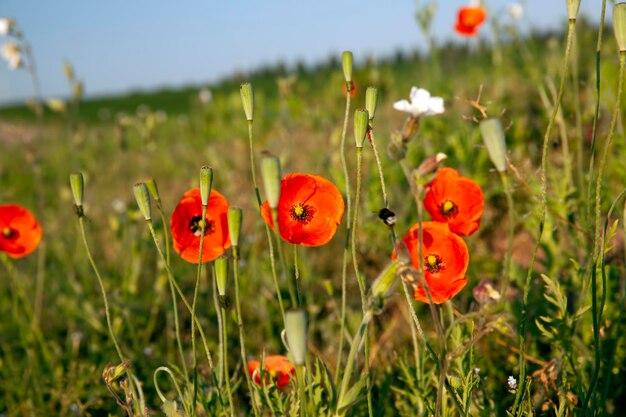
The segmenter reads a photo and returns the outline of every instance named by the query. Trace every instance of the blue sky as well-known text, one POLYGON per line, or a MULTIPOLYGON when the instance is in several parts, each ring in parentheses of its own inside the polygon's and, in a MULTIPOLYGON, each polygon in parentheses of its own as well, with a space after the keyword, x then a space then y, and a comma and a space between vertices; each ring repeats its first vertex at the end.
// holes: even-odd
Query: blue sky
MULTIPOLYGON (((325 0, 307 1, 269 0, 181 1, 177 3, 153 0, 78 1, 74 0, 35 1, 31 0, 1 0, 0 16, 15 18, 32 45, 45 98, 67 96, 69 88, 63 74, 63 60, 67 59, 73 63, 78 77, 84 81, 87 96, 109 95, 138 89, 145 90, 210 82, 238 71, 244 71, 280 60, 290 63, 300 60, 310 63, 325 59, 344 50, 352 50, 357 60, 372 54, 383 56, 397 50, 423 47, 425 42, 414 18, 417 8, 429 0, 325 0)), ((526 30, 530 27, 542 28, 563 26, 565 19, 565 0, 523 0, 526 14, 520 24, 526 30)), ((25 71, 10 71, 4 62, 0 62, 0 104, 16 101, 32 95, 32 85, 25 71)), ((456 10, 469 0, 437 0, 437 12, 433 25, 437 40, 441 42, 455 37, 452 29, 456 10)), ((582 0, 581 12, 598 20, 601 0, 582 0)), ((485 0, 491 15, 505 15, 506 7, 514 0, 485 0)), ((490 30, 483 26, 482 37, 490 30)))

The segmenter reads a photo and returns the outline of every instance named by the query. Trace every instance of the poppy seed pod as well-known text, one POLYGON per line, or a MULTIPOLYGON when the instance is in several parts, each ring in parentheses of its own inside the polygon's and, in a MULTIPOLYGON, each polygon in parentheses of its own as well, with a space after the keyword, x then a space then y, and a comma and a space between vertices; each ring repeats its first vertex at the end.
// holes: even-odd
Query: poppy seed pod
POLYGON ((568 17, 569 20, 575 20, 577 17, 578 12, 580 4, 580 0, 566 0, 566 4, 568 17))
POLYGON ((228 276, 228 262, 226 256, 220 256, 214 260, 215 271, 216 281, 219 296, 226 296, 226 288, 228 276))
POLYGON ((369 115, 369 119, 374 120, 377 103, 378 91, 376 87, 368 87, 366 91, 366 100, 365 98, 366 105, 366 109, 369 115))
POLYGON ((616 4, 613 10, 613 18, 614 32, 616 39, 620 52, 626 52, 626 3, 620 3, 616 4))
POLYGON ((346 83, 350 83, 352 81, 353 61, 353 56, 351 51, 344 51, 342 54, 342 65, 344 76, 346 83))
POLYGON ((498 172, 505 172, 507 168, 506 159, 506 147, 504 133, 500 120, 496 118, 490 118, 480 122, 479 128, 489 156, 498 172))
POLYGON ((238 207, 229 207, 227 214, 228 229, 231 242, 232 247, 237 247, 239 239, 242 221, 242 209, 238 207))
POLYGON ((70 184, 74 202, 77 207, 82 207, 83 203, 84 189, 84 180, 83 176, 81 172, 78 172, 70 174, 70 184))
POLYGON ((275 209, 277 208, 280 196, 281 186, 281 167, 280 160, 277 156, 271 155, 269 156, 264 156, 261 162, 261 169, 265 191, 270 208, 275 209))
POLYGON ((134 185, 133 190, 139 209, 143 216, 146 221, 151 220, 151 213, 150 194, 147 187, 145 183, 141 182, 134 185))
POLYGON ((254 97, 253 88, 250 83, 243 83, 240 87, 240 92, 243 106, 247 121, 253 121, 254 101, 254 97))
POLYGON ((213 169, 208 166, 202 166, 200 172, 200 190, 202 205, 207 207, 208 203, 209 197, 211 191, 213 178, 213 169))
POLYGON ((361 109, 356 109, 354 117, 354 135, 357 148, 362 148, 365 140, 366 133, 368 128, 369 120, 369 115, 367 110, 361 109))
POLYGON ((295 365, 304 365, 306 356, 307 344, 307 320, 305 311, 301 309, 295 310, 287 311, 285 315, 285 326, 288 346, 293 356, 295 365))

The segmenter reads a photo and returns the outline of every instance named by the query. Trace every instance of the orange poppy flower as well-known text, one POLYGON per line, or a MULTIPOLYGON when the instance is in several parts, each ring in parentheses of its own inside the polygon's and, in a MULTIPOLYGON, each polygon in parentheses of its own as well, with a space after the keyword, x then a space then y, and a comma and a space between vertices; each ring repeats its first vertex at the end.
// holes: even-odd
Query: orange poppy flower
POLYGON ((448 223, 451 231, 460 235, 469 236, 479 228, 484 206, 484 197, 480 186, 474 181, 469 178, 460 176, 458 172, 451 168, 440 168, 437 172, 435 177, 429 184, 430 188, 425 197, 424 204, 426 210, 434 221, 448 223))
POLYGON ((21 258, 26 256, 33 252, 37 247, 41 240, 42 234, 42 230, 38 222, 28 209, 10 203, 9 205, 0 205, 0 251, 4 251, 9 256, 13 258, 21 258))
POLYGON ((471 5, 460 8, 458 11, 457 18, 457 22, 454 28, 459 35, 463 36, 472 37, 476 35, 478 28, 486 19, 487 14, 485 9, 479 5, 471 5))
MULTIPOLYGON (((458 293, 467 283, 465 276, 469 261, 469 255, 467 247, 462 238, 451 232, 445 223, 431 222, 422 222, 423 234, 422 257, 424 261, 424 277, 429 289, 434 303, 438 304, 448 301, 458 293)), ((409 251, 413 266, 417 269, 420 263, 418 245, 418 224, 416 224, 404 235, 403 240, 409 251)), ((417 283, 417 287, 414 292, 414 299, 428 304, 428 297, 423 287, 417 283)), ((396 258, 395 251, 391 257, 396 258)))
MULTIPOLYGON (((185 260, 191 263, 198 263, 201 230, 202 208, 200 189, 194 188, 185 193, 172 213, 170 224, 174 250, 185 260)), ((227 213, 229 205, 225 197, 215 190, 211 190, 207 207, 205 233, 203 242, 202 261, 206 262, 214 260, 225 252, 231 245, 227 224, 227 213)))
MULTIPOLYGON (((355 81, 351 81, 350 84, 351 88, 350 93, 350 97, 351 99, 355 98, 358 92, 357 84, 355 81)), ((342 89, 344 98, 347 94, 347 85, 344 81, 342 89)))
MULTIPOLYGON (((265 356, 264 367, 264 371, 266 372, 265 383, 269 383, 268 376, 272 379, 278 388, 283 388, 288 384, 291 378, 295 373, 295 368, 286 356, 280 355, 265 356)), ((261 377, 261 362, 258 360, 250 360, 247 364, 248 372, 250 376, 258 385, 262 386, 261 377)))
MULTIPOLYGON (((321 176, 308 174, 293 173, 284 177, 281 182, 281 190, 277 210, 280 235, 285 240, 291 243, 306 246, 318 246, 326 244, 334 235, 344 213, 344 201, 336 186, 321 176)), ((274 230, 270 207, 267 201, 261 205, 261 214, 267 224, 274 230)))

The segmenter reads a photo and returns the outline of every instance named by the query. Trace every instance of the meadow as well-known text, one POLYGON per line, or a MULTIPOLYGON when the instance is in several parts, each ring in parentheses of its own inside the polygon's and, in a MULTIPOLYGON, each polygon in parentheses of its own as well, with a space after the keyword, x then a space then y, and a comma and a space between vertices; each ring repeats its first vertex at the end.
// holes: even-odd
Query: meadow
MULTIPOLYGON (((211 86, 97 99, 83 99, 80 70, 66 63, 69 99, 59 104, 37 96, 29 105, 0 108, 0 416, 7 416, 445 416, 619 416, 625 413, 626 344, 624 334, 626 289, 625 200, 626 175, 622 91, 626 53, 626 4, 600 4, 616 17, 596 25, 578 17, 568 0, 570 18, 559 31, 520 36, 513 21, 483 26, 494 35, 489 43, 470 37, 465 43, 433 44, 430 51, 401 52, 379 59, 342 52, 315 66, 276 66, 238 75, 211 86), (40 230, 20 253, 11 243, 20 237, 6 215, 11 204, 26 208, 36 218, 40 230)), ((30 58, 25 54, 22 70, 27 78, 30 58)))

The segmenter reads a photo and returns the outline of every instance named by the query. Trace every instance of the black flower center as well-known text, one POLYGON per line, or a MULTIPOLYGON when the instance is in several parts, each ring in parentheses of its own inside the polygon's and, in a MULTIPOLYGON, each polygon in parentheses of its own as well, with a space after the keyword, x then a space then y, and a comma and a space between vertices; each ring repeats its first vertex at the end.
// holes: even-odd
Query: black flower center
POLYGON ((446 200, 444 203, 439 206, 439 210, 442 215, 446 218, 449 218, 455 216, 458 212, 458 207, 455 203, 450 200, 446 200))
POLYGON ((444 262, 440 256, 436 254, 430 254, 425 257, 425 268, 427 272, 432 273, 436 273, 440 271, 444 268, 444 262))
POLYGON ((312 220, 313 216, 313 210, 311 206, 301 203, 297 203, 290 208, 289 212, 291 217, 295 220, 301 223, 307 224, 312 220))
MULTIPOLYGON (((189 225, 189 229, 195 236, 199 237, 201 234, 203 221, 201 216, 194 216, 191 220, 189 225)), ((206 217, 205 219, 205 227, 204 234, 206 235, 212 233, 214 230, 214 222, 206 217)))
POLYGON ((19 235, 19 233, 15 230, 9 227, 4 227, 2 230, 2 236, 8 239, 16 239, 19 235))

